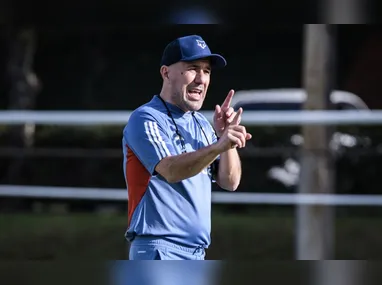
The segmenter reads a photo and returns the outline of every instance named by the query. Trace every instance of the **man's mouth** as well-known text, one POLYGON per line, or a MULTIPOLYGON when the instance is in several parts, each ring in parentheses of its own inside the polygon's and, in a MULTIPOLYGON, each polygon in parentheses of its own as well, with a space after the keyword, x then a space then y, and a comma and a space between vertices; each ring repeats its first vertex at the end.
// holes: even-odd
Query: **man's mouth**
POLYGON ((200 100, 202 97, 202 93, 204 92, 200 89, 194 89, 196 88, 188 90, 189 97, 194 100, 200 100))

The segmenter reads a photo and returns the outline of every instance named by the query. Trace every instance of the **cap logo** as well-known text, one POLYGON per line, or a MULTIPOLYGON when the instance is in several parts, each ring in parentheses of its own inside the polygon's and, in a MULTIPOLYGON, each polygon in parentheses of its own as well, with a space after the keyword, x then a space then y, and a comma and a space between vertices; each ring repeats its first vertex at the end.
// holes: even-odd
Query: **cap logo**
POLYGON ((198 46, 202 48, 202 49, 206 48, 207 45, 206 45, 205 41, 201 40, 196 40, 198 46))

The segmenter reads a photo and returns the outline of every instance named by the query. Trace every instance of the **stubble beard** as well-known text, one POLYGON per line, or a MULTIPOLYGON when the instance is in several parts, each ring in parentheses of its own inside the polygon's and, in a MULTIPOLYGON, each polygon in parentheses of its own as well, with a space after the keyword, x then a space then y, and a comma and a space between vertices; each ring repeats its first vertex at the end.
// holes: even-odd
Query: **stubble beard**
POLYGON ((186 112, 191 111, 198 111, 201 109, 204 100, 198 101, 191 101, 187 99, 187 91, 186 93, 180 92, 173 94, 173 100, 177 106, 186 112))

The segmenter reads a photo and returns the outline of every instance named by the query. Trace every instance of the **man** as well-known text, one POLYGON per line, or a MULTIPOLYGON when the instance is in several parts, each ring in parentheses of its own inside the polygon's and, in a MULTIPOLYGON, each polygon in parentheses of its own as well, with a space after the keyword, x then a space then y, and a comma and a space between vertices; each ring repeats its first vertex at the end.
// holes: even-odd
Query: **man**
POLYGON ((163 81, 162 89, 159 95, 153 96, 152 100, 136 109, 132 114, 123 132, 124 173, 128 189, 128 228, 125 236, 131 243, 129 255, 130 260, 156 259, 204 260, 205 250, 210 245, 211 215, 211 180, 216 182, 221 188, 233 191, 237 189, 241 178, 241 164, 236 148, 243 148, 251 136, 240 123, 242 108, 235 112, 230 104, 234 91, 230 91, 222 106, 216 105, 212 127, 208 120, 198 112, 202 106, 208 89, 212 69, 226 66, 226 61, 221 55, 212 54, 206 43, 200 36, 192 35, 179 38, 168 44, 163 53, 160 70, 163 81))

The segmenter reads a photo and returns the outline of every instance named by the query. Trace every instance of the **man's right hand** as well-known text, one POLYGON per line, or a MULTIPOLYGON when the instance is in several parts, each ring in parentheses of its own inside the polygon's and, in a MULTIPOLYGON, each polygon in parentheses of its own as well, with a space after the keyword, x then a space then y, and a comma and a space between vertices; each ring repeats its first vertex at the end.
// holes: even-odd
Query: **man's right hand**
POLYGON ((223 135, 219 139, 217 144, 222 153, 228 150, 236 147, 241 148, 245 147, 246 141, 252 138, 251 134, 246 132, 246 128, 239 124, 241 120, 241 115, 244 110, 240 107, 232 121, 224 131, 223 135))

